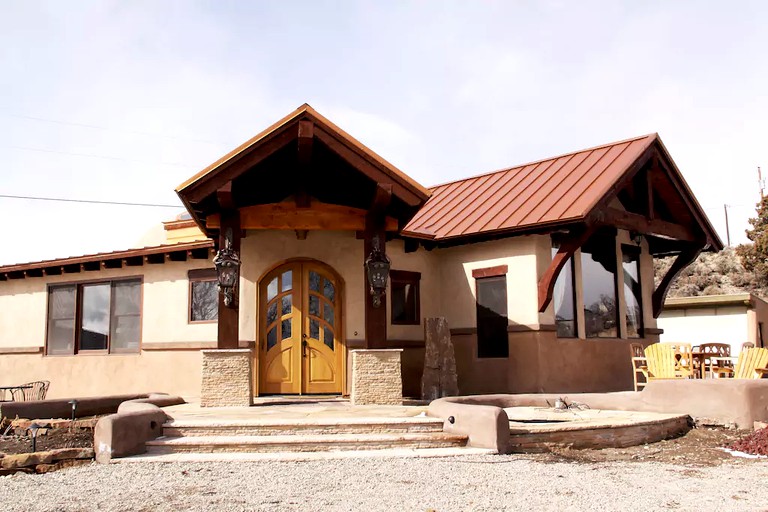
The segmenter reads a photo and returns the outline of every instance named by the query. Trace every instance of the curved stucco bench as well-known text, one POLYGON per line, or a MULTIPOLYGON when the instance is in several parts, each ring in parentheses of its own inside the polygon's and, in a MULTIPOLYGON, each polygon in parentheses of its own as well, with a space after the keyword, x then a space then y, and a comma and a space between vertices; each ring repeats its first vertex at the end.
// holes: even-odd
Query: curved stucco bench
POLYGON ((96 425, 94 433, 94 449, 97 463, 109 463, 112 458, 141 454, 146 452, 146 442, 161 436, 163 432, 163 425, 169 419, 161 407, 186 403, 181 397, 157 393, 143 398, 126 401, 120 404, 116 413, 100 419, 96 425))

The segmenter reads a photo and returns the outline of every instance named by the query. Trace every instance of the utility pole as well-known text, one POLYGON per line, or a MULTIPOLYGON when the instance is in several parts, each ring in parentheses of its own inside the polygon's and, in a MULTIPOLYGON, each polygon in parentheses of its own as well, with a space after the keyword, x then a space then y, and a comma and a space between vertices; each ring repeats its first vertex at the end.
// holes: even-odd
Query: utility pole
MULTIPOLYGON (((728 212, 727 210, 728 206, 727 204, 724 204, 725 222, 726 226, 727 246, 728 247, 732 246, 731 245, 729 227, 728 212)), ((762 189, 761 192, 762 194, 762 189)))

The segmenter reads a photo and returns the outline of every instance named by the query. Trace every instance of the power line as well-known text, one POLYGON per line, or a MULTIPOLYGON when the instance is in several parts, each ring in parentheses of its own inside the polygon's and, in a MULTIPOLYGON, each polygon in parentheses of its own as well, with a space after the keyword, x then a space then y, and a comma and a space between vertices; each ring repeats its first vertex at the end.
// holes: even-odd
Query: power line
POLYGON ((103 155, 99 155, 87 153, 80 153, 63 151, 40 148, 33 148, 21 146, 7 146, 1 149, 10 149, 37 152, 58 154, 72 156, 96 158, 148 165, 158 165, 173 166, 187 168, 194 167, 194 165, 170 162, 153 162, 103 155))
POLYGON ((28 196, 8 195, 0 194, 0 198, 44 201, 61 202, 80 203, 91 204, 110 205, 131 206, 146 207, 169 208, 173 208, 177 209, 182 208, 182 205, 152 204, 148 203, 135 203, 129 202, 107 201, 75 199, 60 198, 40 197, 28 196))
POLYGON ((217 145, 225 145, 221 142, 166 134, 161 134, 137 130, 131 130, 114 128, 84 123, 56 120, 32 116, 7 113, 2 113, 4 116, 62 125, 66 125, 108 131, 113 131, 155 137, 161 137, 170 139, 217 145))

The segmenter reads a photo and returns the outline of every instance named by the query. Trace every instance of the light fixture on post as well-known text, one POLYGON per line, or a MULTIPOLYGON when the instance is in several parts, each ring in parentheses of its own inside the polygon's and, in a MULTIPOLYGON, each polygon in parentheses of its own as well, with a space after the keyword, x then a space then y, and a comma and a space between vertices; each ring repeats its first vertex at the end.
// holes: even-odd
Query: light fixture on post
POLYGON ((373 307, 377 308, 381 306, 381 297, 385 292, 391 264, 389 259, 381 249, 379 235, 375 235, 371 241, 372 249, 364 264, 372 300, 373 307))
POLYGON ((239 278, 240 259, 237 253, 232 247, 232 228, 227 228, 225 235, 224 246, 218 251, 213 260, 217 273, 217 278, 219 290, 224 294, 224 305, 230 307, 234 300, 235 292, 239 278))
POLYGON ((629 236, 630 234, 630 238, 636 245, 640 245, 644 236, 640 233, 635 231, 630 231, 629 236))

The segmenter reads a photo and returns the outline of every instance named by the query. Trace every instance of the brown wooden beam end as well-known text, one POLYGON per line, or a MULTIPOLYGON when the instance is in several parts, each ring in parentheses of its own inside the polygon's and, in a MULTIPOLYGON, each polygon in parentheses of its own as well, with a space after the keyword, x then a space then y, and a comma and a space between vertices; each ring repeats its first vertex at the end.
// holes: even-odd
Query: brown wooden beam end
POLYGON ((228 181, 228 182, 218 189, 217 190, 216 194, 218 202, 222 209, 227 210, 233 210, 236 208, 234 202, 232 192, 232 181, 228 181))
POLYGON ((383 217, 386 209, 391 202, 393 190, 392 184, 377 183, 376 189, 369 210, 369 215, 383 217))
POLYGON ((678 256, 662 279, 652 296, 652 308, 654 318, 658 318, 663 308, 664 302, 669 289, 672 283, 679 273, 683 270, 695 260, 703 249, 703 245, 684 249, 678 256))
POLYGON ((304 229, 296 229, 295 232, 297 240, 306 240, 308 235, 308 230, 304 229))
POLYGON ((312 156, 312 150, 314 135, 314 125, 312 121, 308 120, 300 120, 298 124, 298 159, 300 164, 305 166, 310 163, 312 156))

